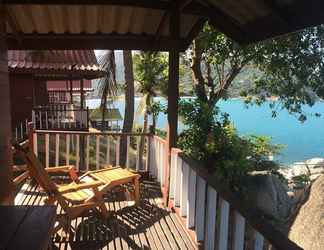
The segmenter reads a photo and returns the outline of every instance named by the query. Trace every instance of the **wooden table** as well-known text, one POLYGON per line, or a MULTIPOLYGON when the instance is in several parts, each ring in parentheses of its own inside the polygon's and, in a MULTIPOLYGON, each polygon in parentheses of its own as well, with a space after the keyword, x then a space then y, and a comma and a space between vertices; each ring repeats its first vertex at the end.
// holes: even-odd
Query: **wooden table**
POLYGON ((98 181, 102 181, 104 185, 100 187, 100 191, 105 192, 116 186, 117 186, 125 184, 132 183, 134 187, 134 192, 130 194, 134 200, 136 205, 139 203, 140 195, 139 187, 139 183, 140 175, 123 168, 119 167, 115 167, 111 168, 105 168, 98 170, 92 171, 88 171, 84 176, 83 178, 81 175, 80 180, 82 181, 84 177, 90 177, 98 181))
POLYGON ((52 230, 54 226, 56 215, 56 206, 0 206, 0 249, 12 250, 29 249, 37 250, 40 249, 48 249, 50 241, 52 230))

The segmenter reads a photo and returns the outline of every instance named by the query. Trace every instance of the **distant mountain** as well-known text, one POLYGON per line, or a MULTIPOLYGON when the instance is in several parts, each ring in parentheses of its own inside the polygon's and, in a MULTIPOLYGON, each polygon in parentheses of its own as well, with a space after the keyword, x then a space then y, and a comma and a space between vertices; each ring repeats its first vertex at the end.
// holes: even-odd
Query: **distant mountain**
MULTIPOLYGON (((250 66, 250 67, 245 68, 243 72, 242 72, 237 76, 232 84, 229 89, 228 92, 229 97, 239 97, 241 92, 244 90, 248 90, 253 84, 251 80, 260 74, 256 69, 250 66)), ((184 73, 182 77, 180 77, 180 95, 192 95, 193 90, 193 86, 192 73, 190 67, 186 66, 184 68, 184 73)), ((123 85, 125 81, 124 74, 123 51, 119 50, 115 51, 116 73, 116 80, 119 85, 123 85)), ((92 86, 94 90, 90 97, 98 97, 98 84, 99 80, 92 80, 92 86)), ((96 52, 97 58, 103 52, 96 52)))

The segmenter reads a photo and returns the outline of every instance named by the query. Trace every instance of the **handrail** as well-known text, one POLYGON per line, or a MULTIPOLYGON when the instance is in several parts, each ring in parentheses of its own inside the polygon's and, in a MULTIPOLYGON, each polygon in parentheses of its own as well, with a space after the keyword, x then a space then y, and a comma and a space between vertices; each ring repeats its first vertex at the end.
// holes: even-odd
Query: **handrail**
POLYGON ((60 134, 85 135, 100 135, 105 136, 109 135, 114 136, 150 136, 153 134, 149 133, 140 133, 136 132, 136 133, 129 132, 125 133, 119 132, 97 132, 79 131, 66 131, 58 130, 60 131, 52 130, 36 130, 33 132, 40 134, 60 134))
POLYGON ((202 178, 212 187, 218 192, 221 197, 227 201, 230 205, 232 207, 245 217, 250 225, 260 232, 276 249, 289 250, 298 250, 302 248, 288 238, 265 219, 265 214, 257 208, 252 208, 245 202, 227 188, 228 186, 227 184, 213 176, 207 173, 206 169, 202 168, 200 164, 196 161, 190 158, 183 153, 179 153, 179 155, 184 162, 202 178))

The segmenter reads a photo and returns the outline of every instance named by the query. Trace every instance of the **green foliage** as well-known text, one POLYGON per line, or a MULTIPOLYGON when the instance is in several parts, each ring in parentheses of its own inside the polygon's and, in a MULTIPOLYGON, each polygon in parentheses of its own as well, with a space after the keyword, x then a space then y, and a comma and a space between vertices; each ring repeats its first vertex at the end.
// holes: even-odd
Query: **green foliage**
POLYGON ((251 136, 247 138, 240 137, 235 129, 229 121, 227 114, 221 112, 216 108, 211 108, 205 103, 197 99, 194 100, 182 100, 180 103, 180 115, 182 116, 183 122, 186 128, 180 135, 178 141, 178 146, 189 156, 202 162, 208 169, 211 173, 215 173, 226 181, 234 188, 238 187, 243 179, 250 171, 257 170, 271 169, 272 170, 277 168, 276 164, 269 161, 267 157, 279 153, 282 147, 281 145, 271 145, 270 138, 262 136, 251 136))
POLYGON ((292 177, 293 182, 299 184, 300 186, 304 186, 309 184, 311 181, 309 176, 305 174, 303 174, 301 175, 292 177))
POLYGON ((156 91, 164 89, 167 84, 168 80, 168 61, 167 54, 160 52, 141 52, 134 55, 134 69, 136 82, 137 80, 139 84, 138 92, 144 94, 148 94, 151 96, 156 96, 156 91))
POLYGON ((158 102, 154 101, 153 101, 150 108, 149 113, 150 114, 154 117, 157 117, 161 112, 165 113, 166 111, 166 107, 161 102, 157 101, 158 102))
POLYGON ((291 114, 295 114, 301 122, 306 121, 306 115, 303 111, 303 105, 306 104, 312 106, 318 98, 324 98, 324 85, 322 84, 324 79, 324 26, 313 27, 275 39, 271 39, 247 46, 241 46, 207 24, 202 33, 195 41, 194 45, 187 55, 188 62, 195 62, 200 65, 203 78, 199 80, 199 75, 196 74, 197 86, 205 88, 196 88, 198 99, 205 95, 207 100, 213 105, 221 98, 226 99, 232 86, 237 86, 234 81, 248 70, 251 72, 247 80, 251 83, 245 83, 240 86, 248 89, 241 89, 241 93, 246 99, 247 103, 253 103, 260 104, 272 97, 276 97, 278 101, 270 103, 270 106, 273 110, 272 115, 276 117, 276 110, 284 108, 288 110, 291 114), (197 56, 201 54, 201 59, 197 56))
POLYGON ((244 139, 248 141, 249 145, 250 153, 249 151, 250 157, 249 159, 253 165, 253 169, 256 170, 263 170, 276 169, 278 166, 274 162, 269 160, 270 155, 271 156, 280 154, 280 153, 284 147, 284 145, 278 144, 271 144, 271 137, 267 136, 261 136, 251 135, 244 139))

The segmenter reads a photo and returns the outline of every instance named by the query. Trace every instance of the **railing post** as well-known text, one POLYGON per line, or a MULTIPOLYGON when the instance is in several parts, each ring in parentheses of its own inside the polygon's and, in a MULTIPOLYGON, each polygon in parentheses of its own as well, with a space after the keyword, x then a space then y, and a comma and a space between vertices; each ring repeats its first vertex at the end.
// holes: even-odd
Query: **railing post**
POLYGON ((34 132, 34 126, 32 122, 29 122, 28 125, 28 139, 30 148, 34 150, 34 143, 33 139, 34 140, 33 136, 34 132))

